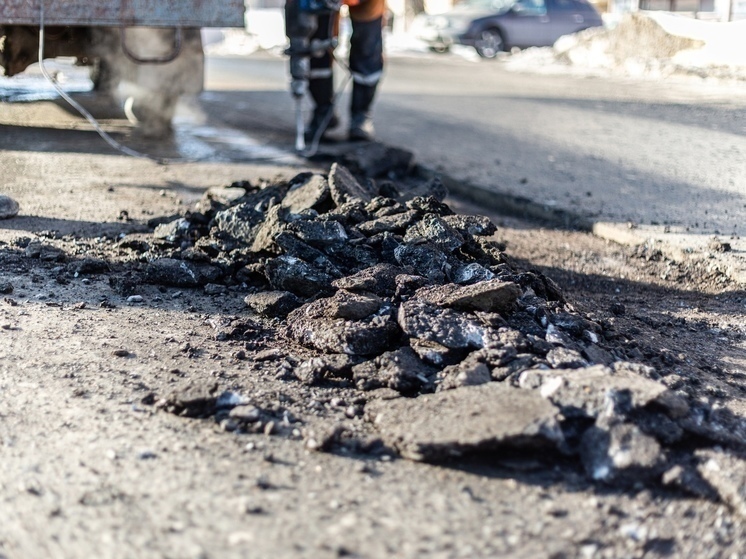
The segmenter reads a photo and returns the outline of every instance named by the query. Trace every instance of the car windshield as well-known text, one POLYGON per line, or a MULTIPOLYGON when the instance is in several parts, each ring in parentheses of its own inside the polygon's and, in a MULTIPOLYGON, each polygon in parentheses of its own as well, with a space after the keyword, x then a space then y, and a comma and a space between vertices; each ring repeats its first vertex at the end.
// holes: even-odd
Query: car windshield
POLYGON ((459 10, 478 11, 501 11, 509 7, 514 4, 516 0, 466 0, 456 4, 455 9, 459 10))

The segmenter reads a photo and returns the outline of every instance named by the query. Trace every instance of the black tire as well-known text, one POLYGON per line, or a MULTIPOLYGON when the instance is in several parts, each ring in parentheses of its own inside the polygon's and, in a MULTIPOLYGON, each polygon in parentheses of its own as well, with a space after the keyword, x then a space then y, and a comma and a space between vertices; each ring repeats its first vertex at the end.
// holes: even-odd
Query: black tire
POLYGON ((431 52, 440 53, 445 53, 449 52, 450 48, 450 46, 446 45, 432 45, 428 48, 431 52))
POLYGON ((486 59, 493 59, 501 52, 505 50, 505 43, 501 32, 495 28, 488 28, 481 32, 475 42, 474 47, 479 56, 486 59))

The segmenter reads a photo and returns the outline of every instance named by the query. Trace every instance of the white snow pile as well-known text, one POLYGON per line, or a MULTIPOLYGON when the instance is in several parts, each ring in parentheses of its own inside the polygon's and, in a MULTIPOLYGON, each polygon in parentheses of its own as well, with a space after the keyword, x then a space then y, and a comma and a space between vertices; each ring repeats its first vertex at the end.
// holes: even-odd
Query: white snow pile
POLYGON ((657 12, 640 12, 625 15, 614 28, 595 28, 560 38, 553 47, 528 49, 510 56, 505 62, 510 70, 551 73, 570 72, 595 75, 620 75, 644 78, 657 78, 674 75, 687 75, 730 80, 746 80, 746 21, 725 23, 704 21, 657 12))

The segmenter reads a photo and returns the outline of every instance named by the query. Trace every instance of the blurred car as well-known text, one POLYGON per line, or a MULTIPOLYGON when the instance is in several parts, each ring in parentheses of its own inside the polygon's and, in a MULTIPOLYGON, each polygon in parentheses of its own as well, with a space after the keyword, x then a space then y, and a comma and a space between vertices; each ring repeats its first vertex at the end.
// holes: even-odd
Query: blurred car
POLYGON ((587 0, 465 0, 454 7, 451 11, 438 15, 419 15, 413 27, 417 38, 427 43, 433 51, 447 51, 454 43, 473 47, 482 58, 494 58, 498 53, 516 47, 551 46, 559 37, 603 24, 600 14, 587 0))

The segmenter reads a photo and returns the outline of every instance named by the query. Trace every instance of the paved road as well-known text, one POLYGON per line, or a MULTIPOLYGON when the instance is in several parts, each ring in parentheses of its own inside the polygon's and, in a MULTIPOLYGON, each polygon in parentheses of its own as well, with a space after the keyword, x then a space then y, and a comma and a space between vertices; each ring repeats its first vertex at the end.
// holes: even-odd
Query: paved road
MULTIPOLYGON (((739 233, 746 216, 746 100, 736 88, 695 83, 647 82, 510 73, 499 63, 467 61, 455 57, 395 58, 388 61, 388 70, 375 113, 380 140, 415 150, 419 161, 463 181, 502 193, 525 196, 537 203, 572 211, 605 222, 677 225, 701 233, 739 233)), ((239 115, 233 123, 274 142, 291 144, 292 104, 285 90, 286 73, 283 59, 256 56, 245 59, 210 59, 208 66, 208 87, 235 96, 239 115)))
MULTIPOLYGON (((727 268, 740 270, 746 283, 746 242, 730 237, 743 234, 746 221, 746 98, 738 87, 689 82, 641 81, 511 73, 501 63, 465 60, 451 55, 390 58, 375 114, 379 138, 386 143, 413 150, 421 164, 443 172, 476 192, 489 192, 497 203, 525 196, 534 210, 564 210, 595 226, 596 232, 619 241, 640 242, 652 237, 676 249, 705 248, 715 233, 734 247, 727 268)), ((251 165, 273 163, 288 166, 305 165, 292 152, 294 131, 293 104, 288 93, 286 59, 268 55, 244 57, 208 57, 206 91, 200 103, 206 119, 187 113, 170 148, 187 157, 251 165)), ((0 134, 0 147, 7 149, 37 149, 44 138, 29 138, 29 148, 19 147, 30 133, 23 128, 0 134)), ((35 118, 49 111, 48 119, 59 119, 62 103, 56 103, 54 115, 45 104, 34 109, 35 118)), ((22 106, 1 105, 1 114, 25 110, 22 106)), ((82 130, 87 126, 64 113, 71 126, 82 130)), ((54 151, 56 142, 43 148, 54 151)))

